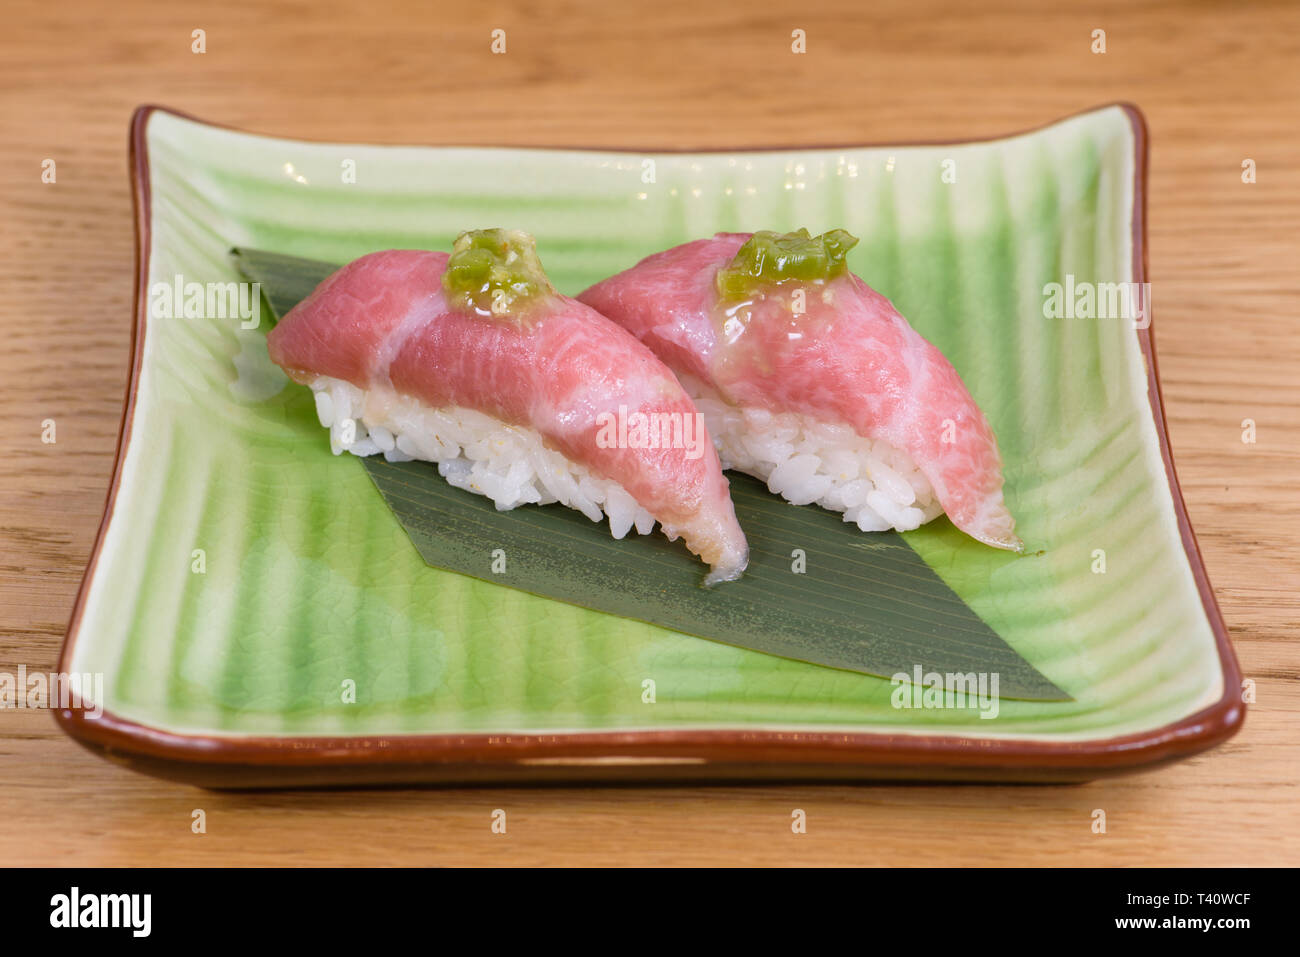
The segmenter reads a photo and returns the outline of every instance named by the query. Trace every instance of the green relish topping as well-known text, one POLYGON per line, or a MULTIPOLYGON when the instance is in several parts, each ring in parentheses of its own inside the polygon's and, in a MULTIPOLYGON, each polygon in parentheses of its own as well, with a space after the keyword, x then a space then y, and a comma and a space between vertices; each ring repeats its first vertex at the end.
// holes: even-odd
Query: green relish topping
POLYGON ((716 278, 717 291, 723 300, 740 300, 750 298, 764 287, 774 283, 828 281, 846 272, 846 254, 859 240, 843 229, 834 229, 814 238, 806 228, 787 233, 757 231, 741 248, 729 264, 718 271, 716 278))
POLYGON ((494 228, 462 232, 456 239, 442 281, 451 304, 485 315, 508 316, 556 292, 546 275, 536 251, 535 238, 523 231, 494 228))

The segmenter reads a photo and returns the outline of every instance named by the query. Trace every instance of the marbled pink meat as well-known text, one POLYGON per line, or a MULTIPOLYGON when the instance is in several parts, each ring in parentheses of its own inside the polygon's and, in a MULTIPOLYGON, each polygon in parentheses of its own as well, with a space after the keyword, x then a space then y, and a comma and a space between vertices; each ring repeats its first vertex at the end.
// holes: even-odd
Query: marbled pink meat
POLYGON ((545 443, 600 477, 616 481, 674 537, 681 534, 688 547, 724 578, 737 577, 745 565, 748 551, 715 450, 706 437, 691 459, 688 449, 601 447, 599 416, 626 406, 627 413, 697 415, 694 404, 671 372, 646 346, 586 305, 557 294, 540 303, 522 319, 489 317, 449 306, 441 282, 449 255, 440 252, 388 251, 365 256, 338 270, 284 317, 268 336, 269 356, 295 380, 307 384, 320 375, 345 380, 362 389, 383 385, 435 408, 460 405, 539 432, 545 443))
POLYGON ((805 312, 796 316, 783 296, 754 300, 742 309, 720 303, 714 276, 733 259, 751 234, 720 234, 666 250, 588 289, 578 298, 629 330, 678 373, 695 377, 732 405, 804 414, 817 420, 844 424, 872 440, 883 440, 907 452, 935 489, 936 497, 954 524, 972 537, 999 548, 1019 549, 1013 518, 1004 501, 1000 454, 992 430, 954 368, 938 349, 921 337, 886 299, 849 271, 825 283, 807 286, 805 312))

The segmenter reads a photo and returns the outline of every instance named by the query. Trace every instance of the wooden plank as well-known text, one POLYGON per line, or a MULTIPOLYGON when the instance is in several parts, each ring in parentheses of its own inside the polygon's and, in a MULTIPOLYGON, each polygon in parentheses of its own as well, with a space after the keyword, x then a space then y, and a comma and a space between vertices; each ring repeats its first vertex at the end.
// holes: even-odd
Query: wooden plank
POLYGON ((1294 813, 1300 697, 1300 444, 1300 353, 1296 226, 1300 219, 1300 8, 1278 2, 1225 10, 1212 5, 1053 3, 822 2, 808 9, 760 0, 711 6, 672 0, 648 8, 573 0, 560 16, 516 0, 436 16, 415 0, 368 8, 337 0, 275 5, 238 0, 183 10, 170 5, 15 0, 0 40, 0 290, 0 422, 0 670, 52 668, 107 489, 125 382, 132 257, 130 197, 125 168, 126 123, 136 104, 157 101, 216 122, 286 136, 370 142, 655 147, 806 145, 998 135, 1115 99, 1135 101, 1151 127, 1150 260, 1159 355, 1173 447, 1190 514, 1246 675, 1258 681, 1258 699, 1241 734, 1222 748, 1169 769, 1075 788, 813 787, 418 791, 217 795, 146 779, 93 757, 60 735, 46 713, 0 711, 0 858, 11 863, 125 864, 418 863, 1300 864, 1300 822, 1294 813), (208 834, 190 834, 191 810, 208 810, 208 834), (508 810, 508 835, 490 833, 492 809, 508 810), (790 811, 808 811, 808 834, 790 834, 790 811), (491 29, 507 30, 507 53, 489 53, 491 29), (1091 833, 1092 809, 1107 810, 1108 834, 1091 833), (807 31, 807 54, 789 52, 793 29, 807 31), (41 444, 43 419, 57 420, 57 444, 41 444), (57 160, 57 183, 41 183, 42 159, 57 160), (206 30, 207 53, 191 53, 191 30, 206 30), (1106 30, 1107 53, 1090 53, 1092 30, 1106 30), (1242 419, 1255 419, 1259 441, 1242 444, 1242 419), (1242 184, 1241 162, 1258 163, 1258 183, 1242 184))

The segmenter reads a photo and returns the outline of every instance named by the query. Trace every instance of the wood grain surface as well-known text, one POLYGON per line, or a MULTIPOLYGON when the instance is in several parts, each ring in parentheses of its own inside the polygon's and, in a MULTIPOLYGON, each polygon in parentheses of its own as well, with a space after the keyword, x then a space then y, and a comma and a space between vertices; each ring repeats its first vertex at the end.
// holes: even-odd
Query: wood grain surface
POLYGON ((687 148, 965 138, 1003 134, 1115 99, 1138 103, 1151 125, 1150 262, 1160 366, 1175 458, 1193 524, 1245 672, 1258 688, 1243 731, 1223 747, 1165 770, 1077 787, 908 786, 442 790, 213 794, 136 775, 86 753, 60 733, 48 713, 0 710, 0 862, 39 864, 1299 864, 1300 692, 1300 452, 1300 241, 1300 8, 1290 3, 1101 3, 763 2, 396 2, 368 5, 347 0, 181 3, 7 0, 0 42, 0 329, 0 422, 0 670, 53 668, 104 503, 125 386, 132 277, 132 223, 125 153, 128 118, 138 103, 159 102, 215 122, 291 137, 370 142, 687 148), (489 52, 491 30, 506 30, 506 54, 489 52), (56 419, 58 443, 41 443, 41 421, 56 419), (791 833, 792 809, 807 811, 807 834, 791 833), (491 812, 507 810, 507 834, 491 833, 491 812), (206 810, 207 834, 191 833, 193 809, 206 810), (807 53, 791 53, 792 30, 806 30, 807 53), (191 53, 192 30, 206 30, 206 54, 191 53), (1092 833, 1093 809, 1106 810, 1107 834, 1092 833), (57 161, 57 183, 40 181, 45 158, 57 161), (1096 29, 1106 30, 1106 53, 1090 52, 1096 29), (1245 418, 1256 421, 1257 442, 1241 441, 1245 418), (1245 159, 1255 160, 1258 182, 1242 183, 1245 159))

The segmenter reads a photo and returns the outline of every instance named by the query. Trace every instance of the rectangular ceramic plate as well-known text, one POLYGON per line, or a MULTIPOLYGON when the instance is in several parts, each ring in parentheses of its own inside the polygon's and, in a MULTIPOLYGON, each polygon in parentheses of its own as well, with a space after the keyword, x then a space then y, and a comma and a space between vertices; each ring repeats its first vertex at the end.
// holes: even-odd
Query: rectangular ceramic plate
POLYGON ((1111 105, 1026 134, 986 142, 727 153, 622 153, 559 149, 405 148, 296 142, 231 131, 152 107, 136 112, 131 134, 138 249, 132 368, 112 489, 63 652, 62 671, 104 674, 104 716, 60 711, 61 724, 76 738, 151 772, 213 786, 517 780, 844 778, 1075 780, 1160 763, 1213 746, 1240 726, 1239 674, 1176 485, 1161 408, 1150 331, 1122 319, 1045 319, 1046 283, 1144 282, 1146 129, 1135 108, 1111 105), (229 249, 252 246, 336 263, 387 247, 447 248, 458 230, 493 224, 531 230, 556 286, 569 295, 659 249, 721 230, 845 227, 862 238, 849 263, 950 358, 990 420, 1006 458, 1007 495, 1028 551, 1017 559, 954 536, 945 520, 907 534, 907 542, 1001 636, 1072 701, 1002 701, 995 720, 973 709, 895 709, 891 681, 759 653, 570 605, 425 565, 354 458, 332 456, 305 389, 289 385, 265 357, 265 328, 242 330, 236 321, 152 317, 148 293, 155 283, 237 281, 229 249))

